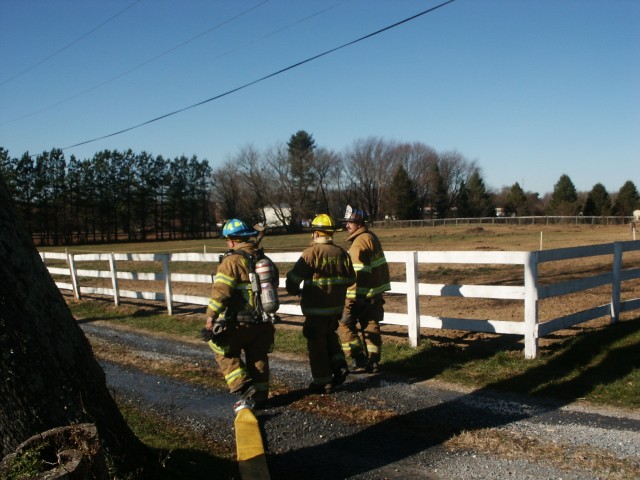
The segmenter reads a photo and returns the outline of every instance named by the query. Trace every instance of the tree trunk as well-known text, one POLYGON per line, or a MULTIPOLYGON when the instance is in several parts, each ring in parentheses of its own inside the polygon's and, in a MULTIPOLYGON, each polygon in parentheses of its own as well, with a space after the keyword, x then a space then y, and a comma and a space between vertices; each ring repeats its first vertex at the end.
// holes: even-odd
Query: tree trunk
POLYGON ((23 228, 4 184, 4 180, 0 176, 0 377, 0 410, 1 458, 10 453, 27 438, 52 428, 81 423, 95 423, 108 459, 120 473, 136 472, 136 478, 157 478, 149 451, 131 431, 121 415, 106 385, 105 374, 95 359, 88 341, 72 316, 63 298, 42 262, 32 241, 23 228))

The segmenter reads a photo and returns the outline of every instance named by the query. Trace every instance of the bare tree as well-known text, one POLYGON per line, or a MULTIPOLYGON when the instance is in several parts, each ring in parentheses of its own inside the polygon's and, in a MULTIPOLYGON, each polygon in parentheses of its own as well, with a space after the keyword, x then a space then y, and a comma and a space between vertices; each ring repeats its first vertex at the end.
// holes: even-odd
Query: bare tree
POLYGON ((244 216, 245 212, 243 211, 242 202, 244 187, 242 179, 237 173, 236 164, 235 160, 228 160, 223 166, 216 169, 212 172, 212 178, 213 182, 212 189, 212 198, 217 205, 222 219, 227 219, 244 216))
POLYGON ((383 192, 393 173, 393 145, 378 137, 370 137, 365 139, 356 140, 345 156, 345 168, 347 176, 350 177, 354 197, 347 200, 363 207, 369 212, 372 220, 382 217, 381 207, 383 192))
POLYGON ((265 207, 271 207, 271 199, 274 195, 274 176, 264 157, 252 146, 244 147, 236 158, 235 162, 243 184, 243 189, 244 193, 242 201, 245 209, 252 212, 250 216, 252 221, 266 222, 265 207))
POLYGON ((406 143, 395 146, 396 153, 412 181, 417 196, 418 208, 422 213, 429 204, 432 191, 431 171, 434 165, 438 163, 438 154, 434 149, 423 143, 418 142, 410 144, 406 143))
POLYGON ((313 170, 317 179, 317 183, 314 195, 314 204, 315 214, 324 213, 328 213, 335 217, 343 208, 339 194, 339 188, 341 181, 342 165, 342 161, 339 155, 332 151, 322 148, 317 148, 313 170))
POLYGON ((449 205, 456 205, 463 185, 468 184, 471 176, 479 170, 475 161, 469 161, 465 159, 463 155, 456 151, 441 153, 439 159, 439 166, 441 175, 449 197, 449 205))
POLYGON ((296 187, 291 180, 292 176, 291 165, 289 161, 289 152, 285 146, 280 145, 273 148, 265 154, 265 164, 268 171, 271 184, 271 193, 268 205, 273 209, 276 216, 281 223, 290 230, 295 230, 297 225, 294 224, 296 220, 292 213, 294 209, 292 203, 297 198, 295 192, 296 187))

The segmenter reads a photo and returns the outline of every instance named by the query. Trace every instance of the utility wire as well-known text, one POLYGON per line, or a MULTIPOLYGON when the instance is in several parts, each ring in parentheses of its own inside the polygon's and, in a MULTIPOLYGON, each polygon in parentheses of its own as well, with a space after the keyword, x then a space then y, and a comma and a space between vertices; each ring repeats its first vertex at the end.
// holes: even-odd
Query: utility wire
POLYGON ((30 71, 71 47, 113 20, 131 8, 142 0, 136 0, 127 7, 117 13, 92 29, 71 42, 52 53, 43 59, 28 67, 20 72, 5 80, 0 83, 0 87, 30 71))
POLYGON ((333 48, 284 68, 245 84, 215 96, 191 105, 157 117, 127 128, 105 135, 64 147, 61 150, 77 147, 100 140, 112 137, 150 124, 185 111, 189 110, 229 95, 244 89, 293 69, 327 55, 375 36, 432 12, 446 5, 451 3, 456 0, 449 0, 440 4, 400 21, 354 40, 333 48))
POLYGON ((240 46, 229 50, 212 58, 214 59, 218 59, 228 55, 248 46, 287 30, 294 26, 301 24, 334 8, 352 0, 344 0, 334 4, 295 21, 291 23, 255 39, 251 40, 240 46))
POLYGON ((12 119, 0 124, 2 126, 33 116, 48 110, 87 93, 97 89, 118 79, 125 76, 162 57, 194 41, 238 18, 257 8, 271 0, 265 0, 260 3, 218 24, 199 34, 188 39, 132 68, 99 83, 91 87, 38 110, 12 119))

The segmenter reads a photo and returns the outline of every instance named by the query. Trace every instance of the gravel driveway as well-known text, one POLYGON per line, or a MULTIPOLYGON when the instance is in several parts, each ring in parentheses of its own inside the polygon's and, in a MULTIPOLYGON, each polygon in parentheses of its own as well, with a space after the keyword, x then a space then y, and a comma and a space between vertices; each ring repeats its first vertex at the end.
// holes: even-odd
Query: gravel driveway
MULTIPOLYGON (((271 358, 272 377, 287 387, 287 393, 273 397, 269 408, 257 413, 263 432, 272 479, 564 479, 640 478, 640 412, 597 409, 487 391, 466 391, 430 381, 416 382, 382 373, 377 375, 351 375, 340 389, 332 395, 309 395, 306 389, 310 374, 306 359, 288 358, 274 354, 271 358), (470 433, 484 432, 482 438, 499 439, 489 454, 486 445, 477 449, 456 447, 455 439, 470 433), (369 420, 355 423, 339 411, 362 408, 369 420)), ((203 388, 101 362, 115 396, 144 405, 150 410, 231 445, 235 443, 232 406, 236 398, 227 392, 203 388)), ((104 322, 81 324, 89 339, 98 338, 126 346, 149 358, 168 357, 184 362, 209 363, 215 368, 212 356, 206 344, 180 342, 111 328, 104 322)))

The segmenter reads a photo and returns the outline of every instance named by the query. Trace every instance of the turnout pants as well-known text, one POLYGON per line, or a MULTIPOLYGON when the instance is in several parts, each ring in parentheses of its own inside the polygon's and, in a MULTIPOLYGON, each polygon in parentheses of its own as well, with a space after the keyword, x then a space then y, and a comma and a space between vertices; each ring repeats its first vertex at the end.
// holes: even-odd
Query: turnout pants
POLYGON ((311 372, 314 384, 324 386, 332 383, 332 373, 339 372, 341 368, 345 368, 347 365, 336 331, 339 320, 339 315, 332 316, 306 316, 303 326, 303 334, 307 341, 307 345, 311 372))
POLYGON ((215 359, 224 377, 230 392, 235 393, 242 393, 248 386, 253 385, 257 390, 252 399, 258 401, 267 400, 269 392, 269 363, 268 354, 273 351, 274 337, 274 326, 269 322, 239 324, 208 342, 215 355, 215 359), (242 355, 244 351, 244 360, 242 355))
MULTIPOLYGON (((384 317, 384 300, 380 297, 375 297, 367 307, 361 312, 360 312, 354 325, 350 327, 341 322, 339 323, 338 332, 342 348, 346 358, 355 360, 364 356, 371 362, 380 362, 381 357, 382 339, 380 331, 380 324, 384 317), (363 338, 360 337, 360 330, 363 338)), ((346 305, 344 313, 345 316, 349 314, 350 305, 346 305)))

